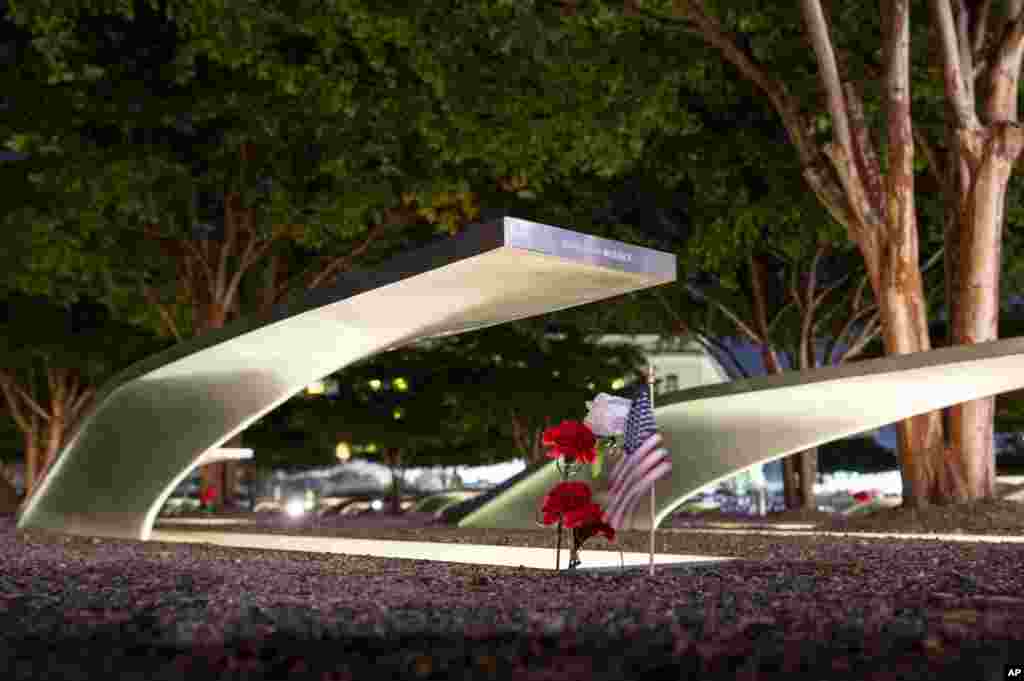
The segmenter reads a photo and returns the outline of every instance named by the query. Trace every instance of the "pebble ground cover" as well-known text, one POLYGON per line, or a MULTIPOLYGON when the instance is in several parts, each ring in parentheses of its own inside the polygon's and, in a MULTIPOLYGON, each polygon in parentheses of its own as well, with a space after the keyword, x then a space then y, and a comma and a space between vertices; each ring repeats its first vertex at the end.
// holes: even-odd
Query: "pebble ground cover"
MULTIPOLYGON (((1024 544, 862 539, 851 537, 740 535, 663 531, 658 533, 658 551, 738 556, 744 560, 714 565, 613 574, 566 574, 540 570, 75 537, 39 532, 15 532, 12 517, 0 519, 0 656, 8 679, 372 679, 765 679, 797 674, 818 679, 998 679, 1008 664, 1021 664, 1024 647, 1024 544)), ((550 547, 552 531, 463 530, 435 525, 375 527, 337 521, 296 526, 267 523, 265 530, 550 547)), ((624 533, 615 544, 627 550, 646 550, 647 533, 624 533)))

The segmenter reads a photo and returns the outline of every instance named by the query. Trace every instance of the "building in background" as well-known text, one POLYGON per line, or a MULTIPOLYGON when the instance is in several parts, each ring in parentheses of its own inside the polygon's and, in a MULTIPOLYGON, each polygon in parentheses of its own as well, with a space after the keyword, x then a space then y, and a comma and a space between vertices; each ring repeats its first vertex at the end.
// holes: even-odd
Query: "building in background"
POLYGON ((641 349, 654 369, 656 379, 654 389, 655 399, 658 395, 694 387, 725 382, 729 380, 729 376, 719 363, 697 343, 684 337, 676 336, 660 336, 656 334, 607 334, 598 339, 598 344, 631 344, 641 349))

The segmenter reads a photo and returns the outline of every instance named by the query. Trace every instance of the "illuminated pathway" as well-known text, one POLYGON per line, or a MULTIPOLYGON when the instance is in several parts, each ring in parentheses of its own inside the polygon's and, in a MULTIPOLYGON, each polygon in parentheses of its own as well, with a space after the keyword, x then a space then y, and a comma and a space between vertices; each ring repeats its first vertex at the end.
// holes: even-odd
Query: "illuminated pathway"
MULTIPOLYGON (((205 531, 176 532, 164 528, 161 520, 161 528, 152 532, 151 539, 157 541, 191 543, 208 543, 223 546, 278 550, 372 556, 412 560, 427 560, 471 564, 550 569, 555 569, 555 552, 553 548, 536 548, 439 542, 422 542, 269 534, 205 531)), ((649 553, 583 549, 579 555, 583 562, 581 569, 618 569, 622 563, 627 567, 648 567, 649 553)), ((726 561, 732 558, 655 553, 655 565, 668 566, 726 561)), ((563 547, 561 554, 561 568, 565 569, 568 559, 568 550, 563 547)))

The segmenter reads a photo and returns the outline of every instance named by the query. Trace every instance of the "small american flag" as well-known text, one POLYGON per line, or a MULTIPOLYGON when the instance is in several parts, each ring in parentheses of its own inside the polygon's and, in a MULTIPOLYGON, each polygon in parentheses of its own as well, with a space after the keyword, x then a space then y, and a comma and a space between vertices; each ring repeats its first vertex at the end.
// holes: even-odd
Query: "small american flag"
POLYGON ((631 405, 624 432, 624 456, 611 472, 609 502, 607 509, 608 523, 617 530, 621 528, 643 494, 671 470, 671 459, 667 450, 661 446, 662 439, 657 430, 648 389, 645 387, 631 405))

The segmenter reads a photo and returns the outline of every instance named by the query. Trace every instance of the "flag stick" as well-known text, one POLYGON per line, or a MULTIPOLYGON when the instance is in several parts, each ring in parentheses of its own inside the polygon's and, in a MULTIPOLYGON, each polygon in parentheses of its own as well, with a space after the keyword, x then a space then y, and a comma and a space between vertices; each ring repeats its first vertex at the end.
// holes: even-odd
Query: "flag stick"
MULTIPOLYGON (((649 575, 654 576, 655 525, 655 485, 652 484, 650 492, 650 509, 651 515, 650 538, 649 575)), ((654 394, 655 370, 652 362, 648 359, 648 388, 650 397, 652 415, 654 410, 654 394)))

